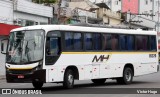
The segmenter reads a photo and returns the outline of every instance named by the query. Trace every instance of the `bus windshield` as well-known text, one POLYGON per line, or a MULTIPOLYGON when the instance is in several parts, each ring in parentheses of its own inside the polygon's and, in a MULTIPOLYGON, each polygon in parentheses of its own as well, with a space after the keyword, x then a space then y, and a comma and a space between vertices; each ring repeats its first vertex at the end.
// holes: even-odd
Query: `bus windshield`
POLYGON ((11 32, 9 39, 7 51, 6 60, 7 63, 17 64, 21 65, 19 64, 26 64, 34 62, 41 60, 42 60, 43 56, 43 52, 44 36, 44 31, 42 30, 30 30, 32 31, 26 30, 28 31, 21 31, 11 32))

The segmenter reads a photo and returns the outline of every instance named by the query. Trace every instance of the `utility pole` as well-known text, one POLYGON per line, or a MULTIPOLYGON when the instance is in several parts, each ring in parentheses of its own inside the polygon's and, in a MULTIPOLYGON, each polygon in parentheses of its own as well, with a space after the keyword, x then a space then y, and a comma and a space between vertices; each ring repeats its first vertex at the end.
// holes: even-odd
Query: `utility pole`
POLYGON ((157 25, 158 23, 158 28, 157 29, 159 34, 159 0, 158 1, 158 21, 157 25))
POLYGON ((59 0, 58 5, 58 15, 57 16, 58 20, 58 24, 60 24, 60 17, 61 5, 62 0, 59 0))

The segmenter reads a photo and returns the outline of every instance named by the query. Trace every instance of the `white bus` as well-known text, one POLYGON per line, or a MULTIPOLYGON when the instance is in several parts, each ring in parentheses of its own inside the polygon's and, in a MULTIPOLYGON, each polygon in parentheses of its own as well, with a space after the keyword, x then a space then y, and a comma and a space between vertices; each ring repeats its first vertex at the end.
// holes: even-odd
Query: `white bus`
MULTIPOLYGON (((12 83, 16 82, 20 83, 27 82, 31 82, 35 88, 41 88, 44 83, 63 83, 64 88, 73 88, 74 84, 74 80, 92 80, 93 83, 100 84, 105 83, 106 79, 116 79, 118 83, 125 84, 130 84, 132 81, 134 76, 138 76, 158 72, 159 68, 158 61, 157 33, 154 31, 150 31, 127 29, 107 28, 91 27, 87 27, 64 25, 39 25, 35 26, 31 26, 19 28, 12 30, 10 34, 7 48, 6 52, 6 62, 5 66, 6 70, 6 80, 8 83, 12 83)), ((5 53, 5 52, 2 40, 2 53, 5 53)))

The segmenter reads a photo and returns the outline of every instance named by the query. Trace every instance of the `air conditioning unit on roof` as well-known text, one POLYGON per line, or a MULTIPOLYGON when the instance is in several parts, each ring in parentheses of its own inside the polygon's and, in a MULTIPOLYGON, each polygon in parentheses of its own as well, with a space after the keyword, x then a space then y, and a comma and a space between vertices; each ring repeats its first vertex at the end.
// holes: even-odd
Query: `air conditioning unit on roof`
POLYGON ((21 26, 22 24, 22 20, 18 19, 16 19, 13 21, 14 25, 18 25, 21 26))

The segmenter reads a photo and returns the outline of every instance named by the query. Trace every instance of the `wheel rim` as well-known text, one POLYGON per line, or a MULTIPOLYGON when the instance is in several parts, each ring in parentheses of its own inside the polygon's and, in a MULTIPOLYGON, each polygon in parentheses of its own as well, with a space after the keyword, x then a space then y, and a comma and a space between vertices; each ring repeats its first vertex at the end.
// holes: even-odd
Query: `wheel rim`
POLYGON ((131 71, 126 71, 125 76, 125 77, 127 81, 131 81, 132 76, 131 71))
POLYGON ((72 85, 73 83, 73 79, 74 81, 73 75, 69 74, 68 79, 69 84, 72 85))

